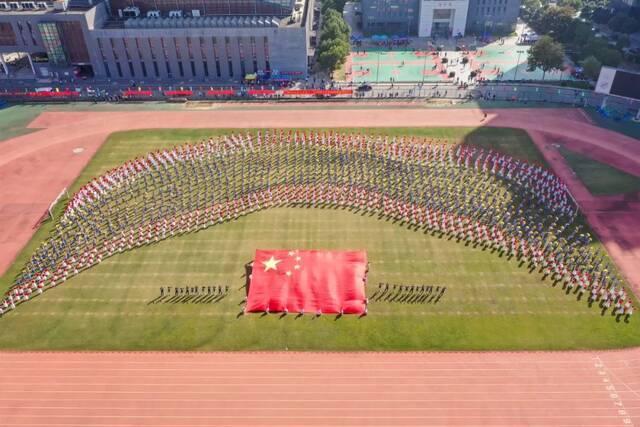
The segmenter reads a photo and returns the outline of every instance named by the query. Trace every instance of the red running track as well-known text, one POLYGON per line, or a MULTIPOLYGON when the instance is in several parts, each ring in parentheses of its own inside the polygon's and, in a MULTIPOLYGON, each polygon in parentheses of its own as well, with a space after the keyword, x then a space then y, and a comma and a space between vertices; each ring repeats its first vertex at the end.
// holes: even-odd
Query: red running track
POLYGON ((0 425, 5 427, 68 426, 80 427, 133 426, 179 427, 216 426, 357 426, 491 425, 498 426, 541 425, 548 426, 628 426, 640 423, 640 349, 610 352, 506 353, 90 353, 0 353, 0 425))

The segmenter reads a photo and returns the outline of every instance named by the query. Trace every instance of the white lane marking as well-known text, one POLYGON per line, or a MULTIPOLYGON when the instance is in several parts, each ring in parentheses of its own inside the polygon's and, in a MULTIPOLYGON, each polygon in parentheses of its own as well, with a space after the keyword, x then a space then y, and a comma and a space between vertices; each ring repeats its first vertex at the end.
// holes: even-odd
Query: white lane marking
POLYGON ((599 356, 596 356, 594 366, 596 369, 597 373, 601 378, 608 395, 617 411, 617 415, 621 418, 622 425, 629 426, 633 426, 632 418, 623 403, 620 395, 615 386, 611 381, 610 375, 604 363, 599 356))

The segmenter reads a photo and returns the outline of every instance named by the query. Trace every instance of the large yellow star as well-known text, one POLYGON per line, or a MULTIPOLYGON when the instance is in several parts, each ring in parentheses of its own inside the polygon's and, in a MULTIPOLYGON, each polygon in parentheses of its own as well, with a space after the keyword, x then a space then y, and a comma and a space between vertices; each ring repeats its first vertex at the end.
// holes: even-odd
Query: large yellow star
POLYGON ((278 260, 273 256, 272 255, 270 259, 266 261, 262 261, 263 264, 265 268, 264 270, 265 272, 271 270, 277 270, 277 264, 281 262, 281 260, 278 260))

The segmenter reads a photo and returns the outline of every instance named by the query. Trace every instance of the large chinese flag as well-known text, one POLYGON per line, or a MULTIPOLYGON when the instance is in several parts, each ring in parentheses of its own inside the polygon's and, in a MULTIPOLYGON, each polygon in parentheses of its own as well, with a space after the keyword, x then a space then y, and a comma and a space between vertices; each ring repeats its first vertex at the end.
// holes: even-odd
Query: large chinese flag
POLYGON ((364 286, 367 266, 366 253, 361 251, 274 250, 256 250, 251 277, 246 310, 250 312, 285 312, 298 313, 303 312, 313 314, 318 312, 327 313, 361 314, 366 310, 366 299, 364 286))

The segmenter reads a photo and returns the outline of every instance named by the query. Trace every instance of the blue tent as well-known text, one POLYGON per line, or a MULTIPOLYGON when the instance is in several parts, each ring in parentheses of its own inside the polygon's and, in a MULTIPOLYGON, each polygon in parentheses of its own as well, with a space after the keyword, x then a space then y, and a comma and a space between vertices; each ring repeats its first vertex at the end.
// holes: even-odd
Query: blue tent
POLYGON ((386 35, 374 35, 370 38, 375 42, 384 42, 388 41, 389 37, 386 35))

